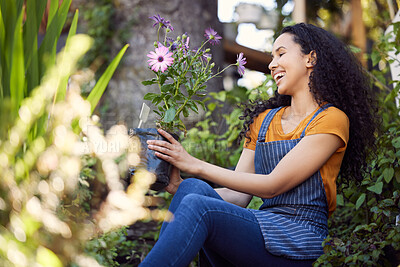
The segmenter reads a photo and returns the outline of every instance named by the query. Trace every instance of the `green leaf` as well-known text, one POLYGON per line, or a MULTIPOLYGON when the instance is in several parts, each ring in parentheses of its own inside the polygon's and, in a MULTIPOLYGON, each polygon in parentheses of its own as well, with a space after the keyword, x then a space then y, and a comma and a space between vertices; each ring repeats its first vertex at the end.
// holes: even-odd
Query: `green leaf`
POLYGON ((157 82, 157 80, 155 79, 150 80, 142 81, 142 84, 146 86, 154 84, 158 83, 157 82))
POLYGON ((382 193, 383 183, 384 182, 379 182, 374 185, 366 188, 368 189, 368 190, 377 194, 381 194, 382 193))
POLYGON ((179 103, 179 101, 184 101, 186 99, 184 95, 183 94, 179 94, 175 96, 173 96, 172 101, 176 101, 174 102, 179 103))
POLYGON ((357 225, 357 226, 353 231, 353 233, 355 233, 361 230, 364 230, 369 232, 377 226, 376 223, 372 223, 368 225, 366 224, 357 225))
POLYGON ((379 257, 381 253, 381 251, 376 249, 372 251, 372 255, 373 259, 376 259, 376 261, 379 257))
POLYGON ((29 95, 32 90, 40 83, 39 70, 38 45, 38 33, 44 11, 46 7, 47 2, 39 0, 32 0, 26 2, 26 19, 23 30, 24 34, 24 48, 25 66, 25 70, 27 82, 27 94, 29 95))
POLYGON ((172 92, 174 88, 174 85, 172 84, 165 84, 161 86, 161 92, 165 93, 169 92, 173 93, 172 92))
POLYGON ((157 98, 158 94, 152 93, 147 93, 144 97, 143 99, 145 100, 149 100, 152 101, 156 96, 157 98))
POLYGON ((176 113, 176 109, 172 107, 170 108, 166 111, 165 116, 163 120, 164 122, 168 123, 174 120, 176 113))
POLYGON ((396 173, 395 171, 395 176, 397 183, 400 183, 400 173, 398 170, 396 173))
POLYGON ((393 199, 385 199, 380 203, 384 203, 382 204, 386 207, 395 206, 395 201, 394 203, 393 199))
POLYGON ((184 116, 184 117, 188 117, 189 116, 189 112, 187 108, 185 106, 182 110, 182 112, 184 116))
POLYGON ((217 93, 210 93, 210 95, 212 95, 215 99, 220 101, 225 102, 226 98, 226 91, 221 91, 217 93))
POLYGON ((157 106, 162 100, 163 102, 163 98, 160 96, 156 94, 156 97, 153 98, 152 103, 157 106))
POLYGON ((204 102, 203 102, 199 100, 194 101, 201 106, 203 110, 207 110, 206 109, 204 102))
POLYGON ((48 17, 48 21, 46 31, 50 29, 49 28, 51 24, 57 13, 59 5, 59 1, 57 0, 51 0, 50 3, 50 5, 48 17))
POLYGON ((344 206, 344 199, 342 194, 337 194, 336 200, 337 204, 337 205, 342 206, 344 206))
POLYGON ((349 45, 349 47, 352 53, 356 54, 362 52, 361 48, 357 47, 358 46, 349 45))
POLYGON ((167 75, 163 74, 159 74, 159 82, 161 86, 164 84, 167 78, 167 75))
POLYGON ((187 104, 191 110, 193 110, 196 114, 198 113, 198 109, 197 106, 194 101, 191 100, 187 102, 187 104))
POLYGON ((400 137, 397 137, 392 140, 392 145, 396 148, 400 148, 400 137))
POLYGON ((23 46, 22 33, 21 28, 22 30, 22 24, 23 14, 22 11, 19 15, 15 28, 13 39, 14 40, 12 50, 11 49, 12 55, 11 62, 10 85, 11 100, 14 102, 12 106, 16 109, 15 113, 19 108, 22 101, 26 96, 25 91, 25 74, 24 59, 23 46))
POLYGON ((383 159, 379 160, 378 166, 380 167, 381 166, 386 163, 393 163, 394 159, 388 158, 381 158, 383 159))
MULTIPOLYGON (((79 10, 76 10, 75 14, 72 21, 68 35, 66 41, 66 45, 64 46, 68 46, 73 35, 74 36, 75 36, 77 28, 78 19, 79 15, 79 10)), ((56 101, 63 100, 65 99, 66 93, 69 77, 65 77, 60 83, 56 96, 56 101)))
POLYGON ((44 247, 40 246, 37 251, 37 262, 42 266, 62 267, 63 265, 61 261, 54 252, 44 247))
POLYGON ((208 110, 213 111, 214 111, 214 110, 216 107, 217 106, 215 102, 212 102, 207 105, 208 110))
POLYGON ((91 105, 91 112, 93 112, 100 99, 104 92, 111 78, 115 71, 125 52, 129 46, 127 43, 119 52, 115 58, 112 61, 98 81, 87 98, 91 105))
POLYGON ((374 66, 378 64, 381 59, 381 56, 379 51, 375 50, 371 53, 371 55, 372 65, 374 66))
POLYGON ((39 64, 40 70, 40 77, 43 76, 47 68, 55 63, 56 55, 56 46, 60 36, 66 20, 71 3, 71 0, 64 0, 61 5, 56 14, 52 15, 54 13, 53 8, 57 8, 54 6, 56 3, 58 8, 58 2, 53 1, 51 5, 51 16, 49 16, 48 21, 47 30, 39 49, 39 59, 43 63, 39 64))
POLYGON ((162 117, 162 114, 156 110, 153 110, 155 114, 156 113, 158 116, 162 117))
POLYGON ((384 168, 383 175, 385 180, 388 184, 391 181, 394 175, 394 169, 392 168, 386 168, 385 170, 384 168))
POLYGON ((363 203, 364 203, 366 196, 365 192, 364 194, 363 192, 359 197, 356 203, 356 209, 358 210, 363 203))

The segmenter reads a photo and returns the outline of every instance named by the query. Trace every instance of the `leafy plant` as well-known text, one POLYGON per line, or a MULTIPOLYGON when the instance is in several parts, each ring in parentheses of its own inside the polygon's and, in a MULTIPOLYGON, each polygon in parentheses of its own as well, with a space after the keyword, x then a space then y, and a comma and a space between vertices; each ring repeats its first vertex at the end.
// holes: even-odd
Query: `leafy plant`
POLYGON ((115 259, 119 258, 117 257, 124 258, 128 263, 133 253, 132 249, 135 245, 136 242, 127 240, 126 238, 127 234, 126 227, 121 228, 116 230, 111 231, 100 236, 87 242, 85 246, 85 252, 89 255, 96 259, 98 263, 104 266, 120 266, 120 263, 115 259))
POLYGON ((206 29, 205 33, 206 39, 198 49, 191 50, 189 46, 190 37, 185 34, 178 36, 175 40, 167 37, 168 33, 174 30, 169 21, 168 21, 158 15, 151 17, 155 22, 153 26, 157 26, 157 40, 155 43, 155 52, 151 51, 147 56, 151 59, 147 60, 156 77, 151 80, 143 81, 143 85, 150 85, 157 84, 159 89, 159 93, 149 93, 144 96, 144 100, 149 100, 158 107, 153 111, 160 117, 157 121, 159 126, 169 131, 180 130, 186 132, 186 128, 180 117, 181 113, 185 117, 189 117, 189 110, 198 113, 198 104, 205 109, 202 99, 206 94, 206 82, 219 75, 224 71, 231 66, 236 65, 240 74, 243 74, 245 61, 242 52, 238 57, 237 63, 233 64, 214 74, 212 72, 214 64, 211 60, 210 48, 204 49, 207 43, 218 44, 221 37, 212 28, 206 29), (165 27, 165 36, 160 41, 160 30, 165 27))

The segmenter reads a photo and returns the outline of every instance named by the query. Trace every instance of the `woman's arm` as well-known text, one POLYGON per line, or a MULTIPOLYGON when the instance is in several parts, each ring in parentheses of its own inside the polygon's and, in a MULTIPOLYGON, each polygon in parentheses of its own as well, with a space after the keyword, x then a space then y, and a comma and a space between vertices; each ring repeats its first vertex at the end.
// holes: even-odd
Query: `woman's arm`
POLYGON ((197 159, 188 154, 179 143, 170 135, 163 130, 159 130, 160 134, 167 138, 170 143, 163 141, 154 140, 148 141, 150 149, 157 151, 156 155, 174 165, 183 171, 194 174, 212 182, 231 189, 237 191, 265 198, 271 198, 287 191, 293 188, 304 181, 319 169, 339 147, 344 146, 343 142, 338 136, 330 134, 317 134, 304 137, 279 163, 271 173, 266 175, 248 173, 241 171, 233 171, 222 168, 197 159))
MULTIPOLYGON (((216 189, 219 195, 226 201, 239 206, 243 207, 247 207, 247 206, 251 200, 252 196, 246 193, 239 192, 225 187, 226 188, 220 188, 216 189)), ((255 173, 254 162, 254 156, 255 152, 252 150, 244 148, 242 152, 236 167, 235 170, 236 171, 247 173, 255 173)))

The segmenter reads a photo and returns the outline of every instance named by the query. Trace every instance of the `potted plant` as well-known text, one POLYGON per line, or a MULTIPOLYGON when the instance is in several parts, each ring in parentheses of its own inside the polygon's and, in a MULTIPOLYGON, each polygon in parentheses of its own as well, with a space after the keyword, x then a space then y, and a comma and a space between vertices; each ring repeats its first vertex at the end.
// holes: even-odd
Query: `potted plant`
MULTIPOLYGON (((142 82, 144 86, 154 85, 158 85, 159 93, 148 93, 144 96, 144 100, 149 100, 156 106, 153 110, 158 116, 156 123, 157 128, 161 128, 173 134, 181 131, 186 133, 186 128, 181 116, 188 117, 190 110, 198 114, 198 105, 205 109, 204 98, 207 94, 206 87, 206 82, 213 78, 218 76, 228 68, 232 66, 237 66, 238 74, 244 75, 244 67, 246 60, 241 52, 237 57, 236 63, 229 65, 222 70, 212 71, 215 65, 212 61, 210 50, 207 45, 215 45, 219 44, 222 38, 216 31, 211 28, 207 28, 204 35, 205 39, 197 49, 190 49, 190 37, 186 34, 179 35, 174 39, 167 35, 174 30, 170 22, 159 15, 155 15, 149 18, 154 21, 153 27, 157 27, 157 39, 154 44, 155 50, 148 53, 148 65, 156 77, 142 82), (159 36, 164 29, 164 35, 162 39, 159 36)), ((141 129, 136 128, 133 133, 140 137, 142 145, 142 151, 146 154, 143 158, 148 170, 156 174, 157 180, 150 189, 159 190, 168 185, 170 167, 169 163, 157 158, 152 150, 147 150, 146 140, 151 139, 164 139, 158 133, 156 128, 141 129), (167 170, 159 170, 159 164, 164 165, 162 169, 167 170)))

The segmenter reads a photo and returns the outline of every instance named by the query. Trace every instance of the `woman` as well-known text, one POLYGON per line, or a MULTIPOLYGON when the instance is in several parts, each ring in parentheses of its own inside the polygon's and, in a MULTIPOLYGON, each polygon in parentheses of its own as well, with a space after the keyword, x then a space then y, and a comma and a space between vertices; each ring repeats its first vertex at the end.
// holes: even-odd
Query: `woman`
POLYGON ((308 266, 323 253, 322 242, 328 233, 327 218, 336 208, 336 179, 340 169, 343 178, 360 180, 368 149, 374 145, 375 120, 371 112, 372 102, 368 96, 369 90, 360 66, 346 47, 330 33, 313 25, 298 24, 284 28, 281 35, 275 40, 272 53, 273 59, 268 66, 278 88, 275 96, 267 101, 248 106, 244 113, 245 122, 241 135, 247 138, 235 171, 224 169, 197 159, 188 154, 177 141, 164 131, 158 131, 171 142, 151 140, 148 147, 156 151, 156 155, 174 165, 170 184, 165 190, 175 195, 169 209, 174 215, 172 221, 163 224, 158 241, 141 266, 187 266, 202 247, 208 259, 215 266, 273 266, 277 265, 298 266, 308 266), (213 190, 206 182, 194 179, 181 180, 179 170, 193 174, 225 188, 213 190), (264 202, 259 210, 245 209, 252 196, 261 197, 264 202))

